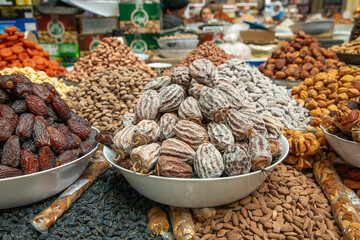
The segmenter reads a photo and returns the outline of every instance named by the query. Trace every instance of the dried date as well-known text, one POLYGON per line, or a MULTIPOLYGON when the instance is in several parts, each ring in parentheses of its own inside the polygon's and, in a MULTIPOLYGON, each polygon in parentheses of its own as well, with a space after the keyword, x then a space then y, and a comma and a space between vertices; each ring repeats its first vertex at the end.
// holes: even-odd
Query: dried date
POLYGON ((55 167, 55 155, 52 150, 48 146, 44 146, 39 149, 37 157, 38 157, 39 168, 41 172, 42 171, 55 167))
POLYGON ((50 103, 52 100, 54 96, 52 92, 50 92, 50 91, 46 86, 38 84, 33 83, 31 86, 31 94, 39 97, 46 103, 50 103))
POLYGON ((0 179, 12 177, 20 176, 22 175, 22 171, 16 168, 8 167, 10 166, 2 165, 0 163, 0 179))
POLYGON ((33 114, 29 113, 25 113, 20 116, 20 120, 15 132, 19 136, 24 140, 31 138, 34 124, 35 118, 35 117, 33 114))
POLYGON ((0 142, 6 141, 13 133, 17 125, 19 120, 16 118, 6 118, 0 117, 0 142))
POLYGON ((6 165, 10 167, 14 167, 15 168, 19 166, 21 154, 20 151, 21 151, 20 146, 20 141, 18 137, 14 135, 13 135, 6 141, 3 147, 2 162, 2 164, 6 165))
POLYGON ((70 162, 78 158, 79 154, 79 150, 77 149, 73 149, 75 150, 67 150, 62 153, 56 157, 55 162, 56 166, 60 166, 70 162))
POLYGON ((46 116, 49 114, 48 108, 47 107, 44 101, 40 98, 34 95, 30 95, 25 98, 25 99, 28 110, 35 114, 35 115, 46 116))
POLYGON ((51 126, 47 126, 46 129, 49 134, 51 145, 56 151, 61 152, 67 148, 68 144, 64 135, 64 134, 55 128, 51 126))
POLYGON ((61 99, 60 96, 56 95, 53 98, 52 105, 53 109, 58 116, 63 120, 66 121, 72 117, 72 113, 69 107, 64 100, 61 99))
POLYGON ((39 171, 38 161, 36 155, 29 149, 25 149, 21 150, 21 159, 20 163, 23 170, 24 174, 28 174, 35 173, 39 171))
POLYGON ((47 124, 46 120, 42 117, 40 116, 36 116, 34 119, 33 131, 33 135, 35 146, 38 148, 40 148, 44 146, 51 146, 51 143, 49 134, 46 128, 47 124))
POLYGON ((69 128, 71 132, 77 135, 80 139, 85 140, 88 136, 91 130, 91 127, 89 126, 87 126, 73 118, 70 118, 67 122, 69 128))
POLYGON ((28 111, 27 106, 25 100, 15 100, 11 105, 11 106, 14 110, 16 114, 20 114, 25 112, 28 111))

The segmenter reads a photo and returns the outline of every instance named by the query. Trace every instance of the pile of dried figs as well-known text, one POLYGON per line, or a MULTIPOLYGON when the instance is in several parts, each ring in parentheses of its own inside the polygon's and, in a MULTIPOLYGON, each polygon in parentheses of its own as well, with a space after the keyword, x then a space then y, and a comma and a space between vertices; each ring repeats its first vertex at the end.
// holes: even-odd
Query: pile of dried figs
POLYGON ((100 142, 112 147, 117 153, 117 163, 121 166, 145 174, 150 174, 154 172, 165 177, 177 177, 188 178, 192 177, 213 178, 226 175, 233 176, 263 169, 269 166, 274 158, 281 154, 281 144, 279 138, 282 131, 282 124, 276 117, 270 116, 264 117, 256 111, 254 105, 245 100, 243 90, 239 89, 226 77, 217 76, 214 64, 205 58, 194 61, 189 67, 179 67, 174 69, 171 74, 171 78, 165 76, 156 78, 147 84, 135 107, 135 113, 123 115, 123 128, 116 131, 113 137, 107 133, 98 134, 96 139, 100 142))
POLYGON ((90 124, 84 119, 72 113, 66 102, 62 99, 53 85, 45 82, 41 84, 33 83, 25 76, 20 74, 0 75, 0 147, 1 151, 0 178, 5 178, 34 173, 45 170, 68 163, 86 154, 96 147, 97 143, 95 139, 97 131, 91 128, 90 124))

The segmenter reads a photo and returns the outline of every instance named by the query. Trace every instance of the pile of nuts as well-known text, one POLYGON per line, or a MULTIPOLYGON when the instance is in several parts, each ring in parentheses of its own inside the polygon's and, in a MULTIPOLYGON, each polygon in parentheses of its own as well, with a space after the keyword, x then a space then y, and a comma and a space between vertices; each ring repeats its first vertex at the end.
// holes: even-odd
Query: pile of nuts
POLYGON ((166 177, 177 177, 188 178, 196 176, 202 178, 215 178, 223 175, 232 176, 260 170, 270 166, 273 160, 281 154, 282 150, 281 144, 279 139, 282 131, 282 124, 277 118, 270 115, 258 114, 251 104, 247 104, 240 89, 237 89, 230 79, 215 76, 215 65, 207 59, 200 59, 193 62, 189 67, 179 67, 174 69, 170 77, 160 77, 156 78, 146 85, 136 105, 134 115, 125 115, 124 128, 118 131, 113 138, 113 145, 118 155, 119 165, 124 165, 137 172, 149 174, 157 164, 157 174, 166 177), (129 154, 130 158, 126 158, 129 154))
POLYGON ((176 68, 182 66, 189 67, 192 63, 194 61, 200 59, 207 59, 211 61, 216 67, 224 63, 226 60, 231 59, 231 56, 224 51, 224 50, 214 43, 209 41, 200 45, 192 51, 177 64, 169 71, 164 71, 162 75, 165 76, 170 76, 172 71, 176 68))
POLYGON ((295 167, 299 172, 303 169, 312 168, 313 164, 315 160, 320 160, 322 155, 322 151, 319 147, 327 144, 326 140, 322 131, 317 131, 315 135, 312 133, 304 133, 300 131, 296 131, 292 129, 283 132, 283 135, 287 138, 289 145, 289 154, 284 161, 290 164, 295 165, 295 167))
POLYGON ((331 206, 320 188, 316 183, 312 173, 303 174, 291 166, 281 164, 276 166, 274 170, 269 176, 269 181, 265 182, 254 192, 241 200, 217 209, 215 217, 204 222, 195 222, 195 229, 197 236, 202 239, 219 239, 224 240, 253 239, 257 240, 264 239, 286 239, 290 240, 305 239, 344 239, 340 230, 336 224, 331 212, 331 206))
POLYGON ((30 174, 45 170, 71 162, 81 156, 85 155, 95 148, 97 144, 95 137, 97 133, 86 120, 74 114, 66 103, 59 95, 54 86, 48 83, 37 84, 32 82, 25 76, 20 74, 0 75, 0 145, 1 151, 0 178, 4 178, 17 176, 25 174, 30 174))
POLYGON ((136 103, 145 85, 151 80, 151 76, 144 71, 131 68, 120 67, 114 68, 104 69, 88 78, 71 91, 67 93, 67 101, 69 105, 75 112, 89 121, 95 128, 103 130, 115 130, 121 127, 121 116, 127 113, 132 113, 136 103))
POLYGON ((303 32, 300 32, 292 38, 290 42, 284 43, 281 48, 273 52, 270 58, 264 63, 260 65, 259 69, 266 77, 277 79, 285 79, 290 81, 305 80, 305 79, 315 75, 320 72, 326 72, 332 69, 336 69, 341 66, 345 66, 345 63, 339 61, 335 53, 331 51, 321 47, 321 44, 317 40, 310 37, 303 32))
POLYGON ((332 46, 332 47, 328 49, 335 52, 348 53, 355 54, 359 54, 360 52, 360 37, 356 39, 347 43, 343 43, 343 44, 332 46))
POLYGON ((283 123, 284 127, 291 129, 305 129, 308 125, 310 120, 308 116, 308 110, 303 108, 303 104, 298 106, 295 100, 290 97, 289 92, 285 87, 276 85, 267 77, 262 75, 260 71, 241 60, 237 59, 231 59, 233 60, 228 60, 222 65, 218 66, 216 74, 217 77, 223 77, 228 79, 240 89, 245 98, 248 102, 253 103, 256 110, 256 112, 277 117, 283 123))
POLYGON ((32 82, 39 84, 46 82, 52 84, 56 89, 59 93, 61 98, 65 98, 67 92, 74 88, 73 86, 67 86, 63 81, 63 79, 56 78, 54 77, 50 77, 43 71, 36 71, 32 68, 28 67, 23 68, 19 68, 15 67, 16 68, 6 68, 0 71, 0 74, 5 75, 17 74, 21 74, 28 77, 32 82))
POLYGON ((123 45, 120 40, 115 37, 106 37, 108 38, 103 38, 99 45, 94 50, 90 52, 90 54, 78 59, 78 60, 74 65, 74 70, 66 74, 66 79, 71 81, 78 82, 82 82, 82 81, 103 69, 107 68, 123 66, 126 67, 132 67, 141 70, 145 71, 153 77, 157 75, 152 69, 148 67, 146 63, 135 56, 131 49, 127 46, 123 45))
POLYGON ((319 126, 323 117, 329 116, 330 111, 338 111, 342 101, 355 100, 360 94, 360 68, 356 67, 350 67, 346 66, 341 68, 338 70, 334 69, 327 72, 323 72, 316 74, 313 78, 308 78, 297 86, 292 88, 292 97, 298 100, 298 104, 304 104, 304 107, 310 110, 309 115, 313 117, 310 121, 310 126, 319 126))

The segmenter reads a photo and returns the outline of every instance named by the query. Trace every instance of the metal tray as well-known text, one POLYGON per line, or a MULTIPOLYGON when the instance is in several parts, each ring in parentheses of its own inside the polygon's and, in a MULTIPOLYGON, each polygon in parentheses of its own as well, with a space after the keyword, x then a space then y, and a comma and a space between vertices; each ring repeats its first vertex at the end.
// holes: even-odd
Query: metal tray
POLYGON ((360 54, 343 53, 337 52, 336 52, 336 54, 339 59, 340 60, 348 64, 356 65, 360 65, 360 54))
POLYGON ((291 81, 283 79, 270 79, 274 82, 273 83, 279 86, 284 86, 288 89, 290 89, 295 86, 298 86, 300 82, 303 82, 301 81, 291 81))

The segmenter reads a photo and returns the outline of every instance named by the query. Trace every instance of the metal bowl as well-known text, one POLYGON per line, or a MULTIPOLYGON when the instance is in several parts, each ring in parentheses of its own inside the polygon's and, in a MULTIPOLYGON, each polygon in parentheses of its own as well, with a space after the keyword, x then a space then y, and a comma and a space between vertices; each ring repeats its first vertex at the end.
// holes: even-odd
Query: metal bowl
POLYGON ((191 208, 195 208, 217 206, 233 202, 242 198, 248 195, 257 189, 265 180, 268 174, 273 170, 275 166, 282 162, 287 155, 289 150, 288 142, 282 134, 280 139, 283 146, 283 150, 281 156, 270 166, 265 169, 265 172, 259 171, 249 173, 237 176, 203 179, 193 178, 189 179, 181 178, 173 178, 150 175, 151 176, 144 176, 116 165, 113 160, 116 152, 104 146, 103 152, 104 156, 114 167, 118 169, 132 187, 141 194, 150 199, 163 204, 181 207, 191 208))
POLYGON ((303 82, 301 81, 292 81, 284 79, 271 79, 275 85, 281 86, 285 86, 288 89, 292 89, 292 87, 297 86, 298 86, 300 82, 303 82))
POLYGON ((323 33, 327 31, 332 27, 334 26, 334 20, 320 20, 318 21, 312 21, 300 22, 293 24, 295 25, 290 26, 290 28, 294 34, 296 34, 301 31, 303 31, 307 34, 311 34, 314 35, 323 33))
POLYGON ((335 135, 328 132, 324 127, 320 125, 320 127, 324 133, 326 139, 329 143, 344 161, 356 167, 360 167, 360 143, 354 142, 356 141, 351 141, 344 139, 341 138, 335 135))
POLYGON ((91 152, 73 161, 58 167, 36 173, 3 179, 0 179, 0 191, 1 195, 0 200, 0 209, 4 209, 23 206, 37 202, 50 197, 64 190, 79 178, 86 168, 92 155, 98 147, 99 143, 91 152))

